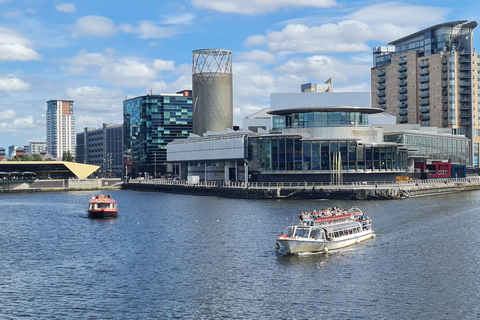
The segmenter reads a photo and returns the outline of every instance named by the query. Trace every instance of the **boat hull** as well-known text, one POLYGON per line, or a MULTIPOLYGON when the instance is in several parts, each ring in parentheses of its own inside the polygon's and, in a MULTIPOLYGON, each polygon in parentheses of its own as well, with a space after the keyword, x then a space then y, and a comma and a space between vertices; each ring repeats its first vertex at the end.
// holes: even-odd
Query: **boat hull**
POLYGON ((92 210, 88 212, 88 217, 94 219, 114 218, 118 217, 118 211, 116 210, 92 210))
POLYGON ((332 239, 331 241, 322 239, 318 240, 305 238, 280 238, 276 240, 286 249, 287 253, 294 254, 298 253, 319 252, 324 252, 344 248, 374 237, 373 230, 369 229, 371 230, 366 230, 354 235, 351 235, 332 239))

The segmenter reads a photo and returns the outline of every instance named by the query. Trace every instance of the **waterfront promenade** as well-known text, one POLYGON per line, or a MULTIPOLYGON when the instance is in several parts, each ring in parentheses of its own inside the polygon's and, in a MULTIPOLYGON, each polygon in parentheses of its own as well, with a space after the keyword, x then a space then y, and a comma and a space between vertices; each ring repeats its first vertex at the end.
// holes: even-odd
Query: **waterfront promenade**
POLYGON ((443 193, 449 193, 480 189, 480 176, 474 175, 466 178, 428 179, 393 183, 389 182, 358 182, 338 184, 317 182, 289 183, 232 182, 202 181, 196 184, 190 184, 186 181, 159 179, 152 180, 138 179, 133 179, 122 185, 123 189, 185 194, 189 194, 249 199, 253 198, 262 199, 401 199, 443 193))

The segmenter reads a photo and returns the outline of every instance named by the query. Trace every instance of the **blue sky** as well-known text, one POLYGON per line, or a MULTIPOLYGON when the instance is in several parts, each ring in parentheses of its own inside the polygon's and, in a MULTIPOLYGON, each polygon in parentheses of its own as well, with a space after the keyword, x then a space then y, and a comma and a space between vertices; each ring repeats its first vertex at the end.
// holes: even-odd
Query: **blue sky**
MULTIPOLYGON (((234 125, 241 125, 242 118, 268 106, 271 92, 299 92, 302 82, 323 82, 332 76, 335 91, 370 91, 370 69, 372 65, 372 47, 382 45, 429 26, 453 20, 475 20, 480 12, 480 2, 476 0, 452 1, 433 0, 393 2, 377 1, 303 0, 139 0, 66 1, 56 0, 0 0, 0 146, 24 145, 31 141, 45 141, 45 119, 46 101, 54 99, 74 100, 74 112, 76 119, 76 132, 82 131, 84 127, 98 127, 105 123, 122 123, 123 99, 147 94, 151 89, 154 94, 169 93, 191 88, 191 72, 192 50, 214 48, 227 49, 233 51, 234 125)), ((477 36, 474 47, 480 48, 477 36)))

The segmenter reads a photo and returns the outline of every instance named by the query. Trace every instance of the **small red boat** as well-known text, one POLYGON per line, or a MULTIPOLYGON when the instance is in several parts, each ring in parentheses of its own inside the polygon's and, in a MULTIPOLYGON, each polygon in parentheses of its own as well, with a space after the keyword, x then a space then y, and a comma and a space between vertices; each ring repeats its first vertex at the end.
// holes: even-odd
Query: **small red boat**
POLYGON ((112 199, 110 195, 106 196, 102 194, 103 195, 92 196, 92 198, 89 202, 88 215, 89 218, 114 218, 118 216, 118 212, 117 205, 116 201, 112 199))

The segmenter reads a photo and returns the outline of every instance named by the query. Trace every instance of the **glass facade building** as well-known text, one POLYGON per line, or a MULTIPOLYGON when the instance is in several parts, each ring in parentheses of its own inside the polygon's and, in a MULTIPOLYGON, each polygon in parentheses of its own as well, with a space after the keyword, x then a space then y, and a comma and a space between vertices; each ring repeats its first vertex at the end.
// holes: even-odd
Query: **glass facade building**
POLYGON ((162 95, 150 95, 142 96, 130 99, 124 101, 124 153, 126 169, 126 174, 131 177, 135 177, 145 175, 154 176, 164 175, 167 171, 166 163, 167 157, 166 149, 168 143, 178 139, 187 138, 193 129, 193 114, 192 93, 189 89, 176 94, 162 95))

